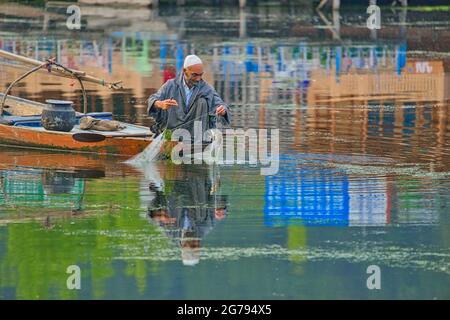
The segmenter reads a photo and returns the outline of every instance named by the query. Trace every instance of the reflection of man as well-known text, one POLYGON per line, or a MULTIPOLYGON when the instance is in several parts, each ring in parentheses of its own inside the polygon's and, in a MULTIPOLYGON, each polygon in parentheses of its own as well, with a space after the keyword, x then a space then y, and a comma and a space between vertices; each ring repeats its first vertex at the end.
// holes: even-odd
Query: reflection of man
POLYGON ((200 243, 201 239, 195 237, 195 233, 189 231, 185 232, 180 240, 181 252, 182 261, 184 265, 189 266, 193 266, 199 263, 201 254, 200 249, 200 243))
POLYGON ((225 218, 226 212, 226 207, 222 207, 224 208, 216 208, 215 211, 215 217, 217 220, 221 220, 225 218))
POLYGON ((158 92, 150 96, 148 102, 148 112, 156 121, 156 127, 151 129, 158 133, 166 128, 171 129, 180 127, 189 130, 192 136, 195 121, 201 121, 202 128, 203 132, 211 128, 215 128, 215 116, 219 116, 223 117, 226 123, 230 124, 230 112, 228 107, 222 100, 214 89, 202 79, 204 73, 203 64, 199 57, 191 55, 185 58, 183 70, 177 78, 169 80, 160 88, 158 92))
POLYGON ((175 223, 176 222, 176 218, 171 217, 167 210, 162 208, 161 209, 151 210, 149 212, 149 216, 156 222, 160 225, 171 225, 175 223))
POLYGON ((154 194, 148 206, 148 214, 152 221, 164 228, 167 235, 175 240, 181 246, 183 264, 191 266, 198 264, 200 257, 200 247, 201 241, 215 226, 217 222, 225 218, 227 212, 226 197, 214 194, 218 189, 217 185, 218 177, 210 177, 208 167, 204 166, 179 166, 179 175, 177 176, 171 191, 166 193, 160 189, 155 188, 151 185, 150 189, 154 194))

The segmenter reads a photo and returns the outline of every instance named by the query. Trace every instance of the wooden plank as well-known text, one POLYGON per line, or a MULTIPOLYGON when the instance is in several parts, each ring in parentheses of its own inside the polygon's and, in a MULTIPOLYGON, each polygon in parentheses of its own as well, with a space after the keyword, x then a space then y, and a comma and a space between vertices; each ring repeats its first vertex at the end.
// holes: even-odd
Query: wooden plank
POLYGON ((141 152, 152 142, 152 138, 148 137, 135 137, 131 138, 123 137, 106 137, 104 141, 91 143, 83 143, 74 140, 72 136, 73 132, 69 133, 52 131, 47 131, 42 128, 33 128, 14 126, 0 125, 0 144, 23 146, 45 149, 56 149, 68 151, 73 151, 86 153, 107 154, 115 155, 132 156, 141 152))
MULTIPOLYGON (((19 116, 26 116, 41 115, 45 104, 40 103, 38 102, 32 101, 17 97, 8 95, 7 99, 5 104, 4 111, 8 112, 10 115, 19 116)), ((0 102, 3 98, 4 94, 0 92, 0 102)))
POLYGON ((136 0, 132 1, 126 0, 79 0, 78 2, 82 4, 95 5, 103 5, 130 6, 130 5, 135 6, 147 6, 151 5, 155 7, 158 6, 158 0, 136 0))

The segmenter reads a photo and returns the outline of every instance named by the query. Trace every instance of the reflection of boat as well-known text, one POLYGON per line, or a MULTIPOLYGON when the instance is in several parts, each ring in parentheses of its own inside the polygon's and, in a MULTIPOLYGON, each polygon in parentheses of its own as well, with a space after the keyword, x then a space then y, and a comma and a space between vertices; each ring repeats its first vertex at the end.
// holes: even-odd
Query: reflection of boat
POLYGON ((25 207, 40 207, 48 209, 71 209, 79 210, 81 207, 81 202, 85 187, 85 183, 84 179, 76 177, 74 172, 66 171, 47 170, 29 168, 25 169, 11 170, 0 171, 0 185, 1 189, 0 198, 0 203, 2 207, 6 208, 11 205, 14 208, 18 206, 25 207))
POLYGON ((2 148, 0 152, 0 207, 4 210, 22 208, 40 208, 39 213, 44 214, 49 210, 80 210, 86 182, 84 178, 97 178, 105 176, 105 162, 97 156, 80 154, 38 152, 31 150, 10 149, 2 148))
POLYGON ((0 225, 35 220, 48 224, 46 219, 56 219, 69 216, 81 217, 99 212, 109 212, 113 203, 119 206, 125 203, 131 207, 134 197, 138 200, 138 194, 133 192, 133 188, 123 189, 123 180, 117 177, 127 177, 127 184, 138 185, 140 172, 124 163, 119 159, 102 155, 33 150, 20 148, 0 147, 0 225))
POLYGON ((98 156, 86 154, 78 154, 55 152, 42 152, 34 150, 24 150, 17 148, 10 148, 2 147, 0 150, 0 170, 11 170, 19 168, 32 168, 49 169, 62 170, 83 171, 87 170, 92 171, 100 171, 104 173, 108 162, 104 161, 98 156))
MULTIPOLYGON (((40 103, 35 102, 15 97, 9 97, 6 101, 8 108, 4 107, 7 113, 3 118, 3 122, 0 126, 0 143, 13 145, 42 148, 46 148, 102 154, 109 154, 129 156, 138 154, 150 144, 152 140, 152 132, 146 127, 123 123, 126 129, 111 132, 88 130, 81 130, 78 124, 69 132, 49 131, 43 128, 41 124, 41 114, 45 105, 40 103), (86 142, 75 140, 73 135, 76 133, 91 134, 102 137, 102 141, 86 142)), ((98 119, 112 118, 110 113, 95 113, 90 115, 98 119)), ((77 114, 78 122, 83 114, 77 114)))
POLYGON ((54 151, 47 151, 6 147, 0 147, 0 171, 9 170, 25 169, 34 168, 32 169, 48 170, 69 171, 75 173, 75 177, 86 178, 95 178, 128 174, 136 175, 137 171, 115 158, 102 155, 75 153, 70 153, 54 151))

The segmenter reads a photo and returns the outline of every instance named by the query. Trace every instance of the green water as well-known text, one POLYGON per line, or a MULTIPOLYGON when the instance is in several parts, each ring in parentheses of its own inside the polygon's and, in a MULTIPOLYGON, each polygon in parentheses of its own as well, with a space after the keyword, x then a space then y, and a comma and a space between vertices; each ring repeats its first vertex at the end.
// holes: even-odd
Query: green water
MULTIPOLYGON (((448 42, 440 41, 449 35, 448 10, 401 11, 383 11, 387 24, 376 34, 367 30, 358 8, 341 8, 341 23, 332 34, 311 7, 254 7, 241 11, 235 8, 176 9, 162 6, 158 11, 130 10, 128 20, 113 11, 114 17, 85 16, 81 33, 64 31, 64 20, 54 18, 45 31, 38 20, 27 17, 13 30, 10 16, 1 15, 0 48, 40 58, 51 55, 77 69, 94 70, 98 76, 123 79, 124 89, 113 93, 95 86, 89 86, 89 111, 114 111, 115 117, 146 125, 145 99, 179 68, 185 54, 196 52, 208 65, 205 77, 231 106, 234 127, 280 129, 280 165, 276 175, 264 176, 257 165, 176 165, 161 161, 138 168, 123 163, 122 159, 0 147, 0 299, 450 299, 450 180, 449 111, 450 85, 448 42), (67 286, 69 265, 80 266, 81 288, 72 290, 67 286), (380 289, 369 289, 367 267, 375 265, 381 269, 380 289)), ((55 78, 35 76, 12 93, 39 101, 51 98, 72 99, 80 111, 80 92, 55 78)), ((19 71, 2 60, 0 64, 0 84, 5 85, 19 71)))

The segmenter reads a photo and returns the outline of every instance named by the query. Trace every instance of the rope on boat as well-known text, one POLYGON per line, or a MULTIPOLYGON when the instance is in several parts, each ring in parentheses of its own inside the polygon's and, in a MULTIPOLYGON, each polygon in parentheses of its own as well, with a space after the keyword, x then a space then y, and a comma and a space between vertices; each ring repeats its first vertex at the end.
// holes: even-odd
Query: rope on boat
POLYGON ((31 74, 43 68, 44 68, 51 72, 51 66, 54 65, 63 69, 67 72, 78 81, 81 87, 83 96, 83 113, 86 114, 87 112, 87 97, 84 85, 81 79, 81 75, 66 67, 56 62, 54 58, 47 60, 43 63, 33 68, 18 78, 10 84, 5 93, 0 104, 0 117, 3 117, 4 106, 8 95, 13 87, 19 82, 31 74))
POLYGON ((54 61, 54 59, 52 60, 47 60, 50 61, 54 65, 64 69, 67 72, 71 74, 74 78, 78 80, 79 83, 82 90, 83 98, 83 113, 86 114, 87 112, 87 98, 86 93, 83 82, 82 81, 80 75, 74 72, 70 69, 54 61))

